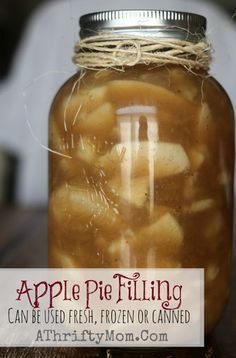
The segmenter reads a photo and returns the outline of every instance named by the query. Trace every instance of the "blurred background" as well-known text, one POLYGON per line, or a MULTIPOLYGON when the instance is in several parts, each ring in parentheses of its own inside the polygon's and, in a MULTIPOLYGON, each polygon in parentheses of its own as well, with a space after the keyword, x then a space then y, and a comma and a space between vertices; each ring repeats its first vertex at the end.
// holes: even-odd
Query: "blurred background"
MULTIPOLYGON (((0 0, 0 28, 1 40, 0 63, 0 196, 0 203, 6 204, 15 203, 22 205, 46 205, 47 199, 47 152, 39 146, 47 144, 47 120, 50 104, 58 88, 75 70, 71 60, 74 42, 78 39, 78 17, 85 13, 99 10, 117 8, 143 8, 143 1, 121 0, 118 5, 114 0, 20 0, 0 0)), ((236 61, 236 0, 166 0, 163 7, 163 1, 148 0, 144 3, 146 8, 159 8, 197 12, 208 17, 208 33, 216 49, 215 57, 217 61, 213 65, 213 74, 221 83, 230 95, 234 105, 236 105, 234 65, 236 61)))

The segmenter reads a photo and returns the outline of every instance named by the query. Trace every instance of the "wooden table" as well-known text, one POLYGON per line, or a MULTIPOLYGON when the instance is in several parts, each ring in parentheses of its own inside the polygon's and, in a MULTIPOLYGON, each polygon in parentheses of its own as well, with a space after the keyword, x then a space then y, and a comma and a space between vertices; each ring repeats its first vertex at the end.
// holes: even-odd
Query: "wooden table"
MULTIPOLYGON (((234 248, 233 282, 231 297, 223 318, 206 344, 205 349, 193 348, 183 349, 185 348, 173 349, 158 353, 154 353, 150 351, 145 353, 139 353, 136 351, 121 352, 117 350, 111 352, 106 349, 51 348, 0 348, 0 358, 9 358, 13 357, 28 358, 35 358, 92 357, 105 357, 109 358, 120 357, 124 358, 129 357, 142 358, 147 357, 170 358, 209 358, 213 357, 220 358, 236 358, 236 251, 234 248)), ((5 208, 0 210, 0 263, 1 267, 29 268, 38 267, 47 267, 47 214, 46 209, 27 209, 5 208)))

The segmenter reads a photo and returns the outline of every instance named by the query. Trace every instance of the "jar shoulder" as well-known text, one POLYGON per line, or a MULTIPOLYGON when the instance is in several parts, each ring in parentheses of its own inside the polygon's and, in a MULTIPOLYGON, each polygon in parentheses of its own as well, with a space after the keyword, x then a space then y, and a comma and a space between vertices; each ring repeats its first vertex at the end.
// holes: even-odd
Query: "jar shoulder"
POLYGON ((216 89, 219 95, 219 97, 221 97, 225 99, 225 102, 229 109, 231 110, 233 119, 235 119, 235 115, 233 105, 231 100, 227 92, 221 84, 215 77, 211 76, 210 76, 208 80, 210 83, 212 87, 213 85, 216 89))
POLYGON ((58 109, 64 103, 63 108, 67 98, 74 97, 79 97, 87 94, 89 90, 100 87, 106 88, 109 92, 109 84, 115 81, 122 81, 123 86, 129 92, 134 92, 133 86, 137 95, 137 100, 142 101, 142 99, 146 101, 153 96, 147 96, 148 93, 155 92, 156 87, 166 90, 166 94, 172 93, 184 99, 197 105, 201 105, 203 102, 207 102, 210 108, 215 112, 234 119, 233 107, 229 97, 225 90, 215 78, 202 73, 193 73, 180 66, 165 66, 153 68, 147 66, 139 65, 131 68, 128 68, 123 71, 118 71, 110 69, 99 71, 91 71, 87 70, 83 72, 78 71, 67 80, 59 89, 52 103, 51 112, 58 109))

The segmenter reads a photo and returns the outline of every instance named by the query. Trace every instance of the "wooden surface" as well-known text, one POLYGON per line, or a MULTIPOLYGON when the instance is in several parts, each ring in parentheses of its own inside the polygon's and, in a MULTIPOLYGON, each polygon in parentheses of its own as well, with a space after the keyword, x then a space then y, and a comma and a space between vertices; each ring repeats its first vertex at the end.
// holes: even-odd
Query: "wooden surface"
MULTIPOLYGON (((190 348, 186 349, 182 348, 169 350, 161 352, 156 352, 148 351, 140 353, 136 351, 125 351, 116 350, 110 351, 106 349, 93 349, 63 348, 0 348, 0 358, 27 357, 47 358, 80 357, 105 357, 110 358, 115 357, 124 358, 133 357, 142 358, 146 357, 175 358, 202 358, 200 357, 209 358, 213 357, 220 358, 236 358, 236 251, 234 248, 234 258, 232 284, 232 294, 223 318, 211 336, 206 343, 206 347, 203 349, 190 348)), ((45 209, 17 209, 5 208, 0 210, 0 267, 15 267, 13 268, 47 267, 47 213, 45 209)))

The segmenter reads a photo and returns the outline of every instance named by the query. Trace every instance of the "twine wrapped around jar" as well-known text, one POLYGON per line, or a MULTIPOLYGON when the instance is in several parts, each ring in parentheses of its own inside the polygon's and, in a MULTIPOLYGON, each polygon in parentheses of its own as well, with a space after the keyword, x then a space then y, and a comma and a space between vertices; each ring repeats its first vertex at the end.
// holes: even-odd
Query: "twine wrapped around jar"
POLYGON ((182 65, 189 70, 195 69, 198 70, 208 70, 211 59, 211 54, 212 46, 207 42, 202 40, 196 43, 184 40, 177 39, 161 38, 154 36, 149 37, 106 33, 104 33, 86 38, 79 41, 75 44, 75 54, 72 61, 81 68, 96 70, 107 68, 121 69, 127 66, 133 66, 139 64, 162 66, 168 64, 182 65))

